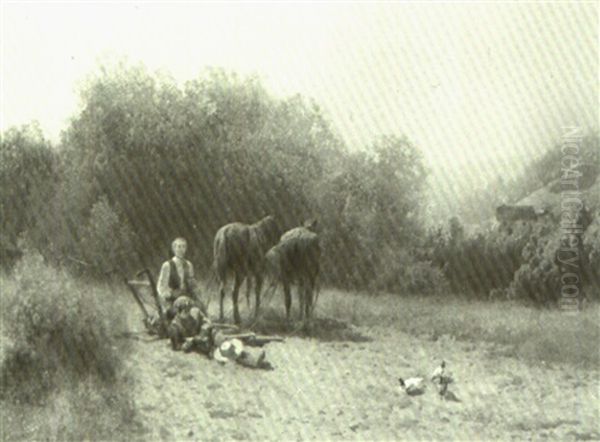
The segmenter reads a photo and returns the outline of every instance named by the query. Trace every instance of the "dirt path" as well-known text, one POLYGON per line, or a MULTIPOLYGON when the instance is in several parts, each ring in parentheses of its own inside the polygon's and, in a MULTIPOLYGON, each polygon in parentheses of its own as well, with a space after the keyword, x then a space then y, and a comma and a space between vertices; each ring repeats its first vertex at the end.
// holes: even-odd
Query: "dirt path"
POLYGON ((268 357, 275 367, 274 371, 251 370, 232 364, 223 366, 200 355, 170 351, 167 341, 134 340, 128 364, 135 374, 134 394, 140 427, 140 439, 151 440, 336 440, 449 440, 505 440, 509 439, 600 440, 598 371, 569 372, 569 367, 532 367, 514 359, 493 355, 482 345, 454 342, 445 336, 434 341, 411 336, 389 329, 359 330, 374 340, 370 342, 321 342, 311 339, 290 338, 284 343, 272 343, 266 346, 268 357), (443 355, 457 380, 453 390, 462 401, 458 403, 441 401, 432 387, 422 396, 409 397, 397 390, 397 377, 429 374, 443 355))

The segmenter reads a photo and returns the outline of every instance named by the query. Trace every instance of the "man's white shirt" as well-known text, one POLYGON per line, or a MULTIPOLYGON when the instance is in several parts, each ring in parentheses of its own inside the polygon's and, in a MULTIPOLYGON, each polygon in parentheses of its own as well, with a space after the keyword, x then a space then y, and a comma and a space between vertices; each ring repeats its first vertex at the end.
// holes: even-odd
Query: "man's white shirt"
MULTIPOLYGON (((169 286, 170 273, 171 269, 170 260, 163 263, 160 273, 157 285, 157 290, 159 295, 163 301, 171 297, 172 290, 169 286)), ((184 262, 188 262, 185 260, 183 260, 177 257, 172 258, 175 264, 175 267, 181 281, 183 285, 185 280, 184 266, 184 262)), ((194 277, 193 272, 193 268, 191 264, 187 264, 189 268, 189 276, 190 281, 194 277)))

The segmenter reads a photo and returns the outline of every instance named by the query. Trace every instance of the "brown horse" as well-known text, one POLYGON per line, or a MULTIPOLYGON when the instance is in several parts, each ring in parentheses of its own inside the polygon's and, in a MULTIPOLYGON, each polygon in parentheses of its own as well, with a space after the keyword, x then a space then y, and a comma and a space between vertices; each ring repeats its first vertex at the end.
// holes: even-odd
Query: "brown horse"
POLYGON ((228 224, 220 228, 215 235, 213 250, 213 266, 219 281, 220 305, 220 320, 224 320, 223 305, 225 293, 225 286, 228 276, 234 274, 234 285, 232 293, 233 310, 234 320, 237 325, 241 322, 238 306, 238 295, 240 287, 244 279, 248 279, 247 283, 250 288, 249 276, 253 276, 255 280, 256 301, 255 306, 255 318, 258 314, 260 303, 260 294, 262 287, 265 253, 271 246, 277 242, 280 232, 277 222, 273 216, 267 216, 258 222, 250 225, 237 222, 228 224))
POLYGON ((267 266, 270 276, 283 285, 286 314, 286 318, 290 320, 291 300, 290 286, 295 282, 298 286, 300 309, 299 319, 309 318, 313 307, 313 297, 320 268, 320 258, 321 252, 318 235, 306 227, 297 227, 285 233, 281 238, 280 242, 269 250, 266 256, 267 266))

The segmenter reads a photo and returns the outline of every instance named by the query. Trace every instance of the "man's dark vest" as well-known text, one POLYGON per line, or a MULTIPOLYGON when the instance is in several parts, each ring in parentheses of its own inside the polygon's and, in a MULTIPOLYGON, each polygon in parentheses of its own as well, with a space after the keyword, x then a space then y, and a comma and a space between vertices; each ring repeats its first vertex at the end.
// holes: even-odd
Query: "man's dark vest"
POLYGON ((182 288, 182 285, 187 291, 188 287, 187 281, 189 277, 189 272, 188 265, 187 261, 183 261, 184 281, 182 281, 177 270, 176 265, 173 259, 169 260, 170 270, 169 280, 168 285, 170 289, 175 290, 182 288))

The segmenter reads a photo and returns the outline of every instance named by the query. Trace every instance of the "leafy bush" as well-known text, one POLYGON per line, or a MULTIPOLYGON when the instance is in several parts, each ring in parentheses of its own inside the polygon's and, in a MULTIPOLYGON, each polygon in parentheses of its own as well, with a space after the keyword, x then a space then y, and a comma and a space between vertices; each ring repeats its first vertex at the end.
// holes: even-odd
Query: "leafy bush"
POLYGON ((128 389, 129 382, 121 361, 121 353, 127 351, 126 341, 115 341, 114 334, 126 329, 122 312, 103 288, 80 284, 66 274, 47 265, 39 254, 27 252, 9 277, 1 279, 2 333, 0 341, 0 426, 3 439, 52 440, 129 440, 133 429, 134 407, 128 389))
POLYGON ((584 235, 584 240, 585 270, 585 281, 588 285, 589 289, 587 293, 588 297, 595 300, 600 300, 600 210, 596 215, 593 221, 589 226, 584 235))
POLYGON ((565 229, 551 221, 536 224, 522 253, 523 264, 518 270, 510 287, 510 295, 516 298, 531 300, 537 304, 552 305, 561 298, 563 282, 561 279, 570 268, 567 263, 572 259, 576 259, 574 271, 577 275, 576 283, 582 296, 591 299, 598 299, 599 276, 598 272, 600 267, 599 251, 600 239, 600 225, 598 217, 586 212, 577 213, 577 224, 582 225, 583 234, 574 234, 569 229, 565 229))
POLYGON ((35 124, 12 128, 3 133, 0 140, 0 265, 6 268, 11 267, 21 254, 17 247, 17 240, 21 234, 37 225, 40 221, 40 213, 44 213, 48 201, 54 189, 57 178, 57 156, 50 144, 44 137, 40 128, 35 124))
POLYGON ((74 383, 86 380, 105 386, 117 384, 120 378, 121 360, 113 339, 113 333, 125 327, 121 313, 112 305, 110 299, 99 300, 96 293, 88 287, 73 281, 69 276, 46 265, 40 255, 27 253, 15 268, 12 278, 3 283, 2 299, 3 347, 1 381, 3 398, 20 402, 43 401, 47 394, 74 383))
POLYGON ((127 268, 134 251, 134 235, 128 224, 123 222, 111 207, 106 197, 103 197, 93 205, 87 225, 83 229, 81 242, 83 255, 87 262, 93 264, 91 268, 101 272, 106 272, 115 268, 121 269, 126 273, 131 270, 127 268))
POLYGON ((516 272, 512 283, 509 290, 510 296, 515 298, 529 300, 539 305, 550 305, 555 303, 560 297, 560 270, 556 263, 556 254, 560 246, 560 232, 539 238, 533 236, 524 249, 523 253, 524 263, 516 272))
POLYGON ((423 246, 423 255, 437 267, 441 269, 448 282, 451 291, 477 297, 487 298, 489 293, 493 291, 495 297, 512 282, 514 273, 522 264, 522 251, 535 227, 530 223, 517 223, 509 228, 501 227, 485 235, 467 236, 464 232, 462 225, 457 219, 451 219, 447 229, 439 229, 429 234, 423 246))
POLYGON ((397 251, 385 246, 382 251, 381 261, 378 267, 377 277, 373 281, 372 285, 374 289, 380 291, 400 293, 419 294, 426 294, 426 295, 443 293, 448 291, 448 283, 441 269, 434 267, 430 261, 418 261, 415 256, 403 250, 397 251))
MULTIPOLYGON (((508 224, 502 224, 485 235, 466 237, 463 232, 462 225, 456 220, 452 220, 446 230, 440 229, 429 234, 423 246, 424 256, 431 260, 434 266, 443 270, 453 292, 460 293, 469 293, 477 297, 499 300, 509 298, 524 300, 539 305, 554 305, 561 295, 561 274, 557 260, 557 254, 561 246, 561 227, 553 218, 546 217, 533 221, 520 221, 508 224)), ((583 290, 591 298, 596 298, 598 291, 598 262, 600 254, 598 250, 599 238, 598 218, 595 219, 583 235, 583 244, 578 251, 581 283, 587 287, 583 290)), ((589 224, 585 221, 584 228, 589 224)))
POLYGON ((409 293, 432 294, 442 294, 447 292, 449 288, 448 283, 441 269, 435 267, 428 261, 419 261, 411 264, 406 268, 404 272, 406 276, 406 289, 409 293))

